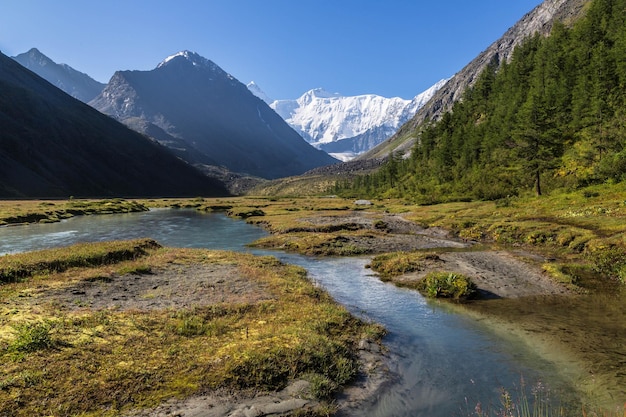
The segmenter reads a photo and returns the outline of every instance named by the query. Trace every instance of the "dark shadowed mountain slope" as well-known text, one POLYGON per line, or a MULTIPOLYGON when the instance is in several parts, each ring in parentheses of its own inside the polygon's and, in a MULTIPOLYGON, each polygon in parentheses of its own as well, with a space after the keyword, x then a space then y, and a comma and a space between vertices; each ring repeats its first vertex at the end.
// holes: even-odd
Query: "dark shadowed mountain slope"
POLYGON ((250 174, 265 178, 274 178, 300 174, 312 168, 339 162, 327 154, 314 148, 306 142, 277 114, 264 102, 252 94, 247 87, 212 62, 194 53, 186 51, 169 57, 151 71, 122 71, 115 73, 106 88, 89 104, 148 135, 158 132, 154 137, 191 163, 224 166, 232 171, 250 174))
POLYGON ((403 125, 395 135, 375 148, 364 154, 360 155, 358 159, 380 158, 387 156, 390 152, 397 151, 405 152, 411 148, 415 142, 414 131, 424 122, 433 119, 437 120, 441 115, 450 110, 455 102, 460 99, 466 89, 474 84, 479 75, 493 59, 503 62, 509 60, 514 49, 526 39, 536 33, 548 35, 555 21, 560 21, 568 25, 578 19, 585 12, 585 6, 592 0, 546 0, 523 17, 501 37, 456 74, 441 88, 434 95, 416 114, 413 118, 403 125))
POLYGON ((0 198, 62 197, 147 196, 169 196, 223 195, 227 192, 221 185, 199 173, 195 168, 177 158, 162 146, 68 95, 0 52, 0 198))
POLYGON ((101 92, 105 85, 93 79, 86 74, 80 72, 65 64, 57 64, 34 47, 27 52, 13 57, 19 63, 62 90, 73 97, 78 99, 86 103, 94 98, 101 92))

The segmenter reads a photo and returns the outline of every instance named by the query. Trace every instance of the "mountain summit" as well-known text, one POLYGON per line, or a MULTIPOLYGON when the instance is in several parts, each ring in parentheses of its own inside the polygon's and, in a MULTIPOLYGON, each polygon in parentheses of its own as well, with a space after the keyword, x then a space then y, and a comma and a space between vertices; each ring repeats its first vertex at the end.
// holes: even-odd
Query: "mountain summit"
POLYGON ((209 69, 224 72, 216 64, 194 52, 189 51, 185 50, 177 53, 168 57, 158 64, 157 69, 160 68, 178 63, 185 63, 190 64, 194 66, 204 67, 209 69))
POLYGON ((309 145, 264 102, 252 94, 247 87, 210 60, 190 51, 182 51, 166 58, 155 69, 148 71, 117 71, 100 95, 90 102, 92 106, 166 145, 182 158, 194 164, 226 167, 231 171, 253 175, 269 179, 300 174, 315 167, 337 163, 335 159, 309 145))
MULTIPOLYGON (((374 147, 394 134, 402 124, 409 120, 433 95, 447 80, 442 80, 411 100, 406 100, 398 97, 388 98, 373 94, 354 96, 343 96, 337 93, 331 93, 321 88, 312 89, 295 100, 275 100, 269 105, 306 140, 314 146, 325 151, 342 160, 348 160, 374 147)), ((257 96, 261 90, 254 84, 257 96)))
POLYGON ((95 97, 101 92, 105 85, 93 79, 86 74, 78 71, 66 64, 58 64, 35 48, 31 48, 28 52, 13 57, 13 59, 22 65, 73 97, 85 102, 89 101, 95 97))

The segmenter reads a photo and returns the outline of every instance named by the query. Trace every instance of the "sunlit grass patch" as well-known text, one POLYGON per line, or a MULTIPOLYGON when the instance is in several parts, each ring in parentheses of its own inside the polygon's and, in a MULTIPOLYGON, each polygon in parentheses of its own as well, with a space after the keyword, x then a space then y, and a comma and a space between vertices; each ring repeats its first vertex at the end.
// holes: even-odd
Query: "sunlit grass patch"
POLYGON ((352 243, 349 233, 317 233, 299 232, 293 233, 272 235, 258 240, 254 242, 250 246, 261 248, 266 248, 279 249, 311 256, 352 256, 370 253, 368 249, 352 243))
POLYGON ((373 271, 377 272, 383 280, 388 280, 393 277, 422 270, 426 262, 433 262, 439 259, 437 255, 432 253, 418 252, 394 252, 375 256, 369 265, 373 271))
POLYGON ((79 267, 97 266, 117 263, 121 261, 135 259, 146 255, 148 250, 161 247, 156 241, 149 239, 140 239, 131 241, 99 243, 88 243, 74 245, 68 248, 60 248, 0 256, 0 282, 16 282, 22 279, 30 277, 36 274, 62 272, 70 268, 79 267))
POLYGON ((466 275, 449 272, 432 272, 427 274, 424 278, 410 285, 431 298, 442 298, 465 299, 474 297, 477 289, 475 284, 466 275))
POLYGON ((0 225, 22 223, 44 223, 57 222, 78 215, 105 214, 139 212, 148 210, 147 206, 133 200, 117 199, 98 200, 80 199, 70 199, 68 200, 50 200, 46 201, 32 200, 8 200, 0 201, 0 225))
POLYGON ((54 342, 50 333, 50 324, 46 322, 36 322, 34 323, 22 323, 14 325, 15 336, 13 342, 8 346, 8 350, 18 352, 34 352, 38 350, 53 348, 54 342))

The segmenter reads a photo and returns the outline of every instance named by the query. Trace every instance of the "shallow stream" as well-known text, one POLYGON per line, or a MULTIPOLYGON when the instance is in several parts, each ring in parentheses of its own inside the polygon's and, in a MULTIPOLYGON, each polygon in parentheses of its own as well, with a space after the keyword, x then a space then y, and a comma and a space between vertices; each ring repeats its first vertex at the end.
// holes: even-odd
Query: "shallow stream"
MULTIPOLYGON (((589 381, 589 369, 581 368, 566 347, 567 338, 558 342, 552 336, 554 325, 541 324, 559 320, 558 326, 580 327, 585 316, 594 317, 590 322, 597 327, 602 323, 597 313, 576 314, 574 324, 568 311, 584 308, 579 304, 558 305, 566 301, 532 302, 499 300, 489 302, 492 307, 503 310, 494 317, 487 313, 485 305, 457 306, 425 299, 418 293, 381 282, 366 266, 368 258, 313 258, 279 252, 270 252, 283 261, 304 266, 312 278, 355 315, 383 324, 390 332, 383 341, 389 350, 392 381, 383 391, 347 414, 357 416, 473 416, 478 403, 483 410, 501 410, 501 396, 503 387, 515 397, 523 390, 529 398, 536 393, 580 409, 581 391, 597 396, 597 389, 611 391, 603 400, 620 402, 626 397, 623 386, 610 386, 625 381, 626 355, 623 303, 612 299, 612 308, 599 310, 599 314, 614 314, 610 319, 616 324, 596 331, 596 335, 607 334, 613 343, 606 348, 601 340, 589 341, 590 348, 603 357, 602 367, 614 365, 610 372, 615 378, 597 387, 589 381), (511 325, 511 317, 520 316, 521 327, 511 325)), ((143 213, 78 217, 58 223, 30 225, 0 228, 0 254, 63 246, 79 242, 152 237, 165 246, 222 249, 268 254, 247 248, 246 244, 266 235, 263 230, 220 214, 202 214, 194 211, 161 209, 143 213)))

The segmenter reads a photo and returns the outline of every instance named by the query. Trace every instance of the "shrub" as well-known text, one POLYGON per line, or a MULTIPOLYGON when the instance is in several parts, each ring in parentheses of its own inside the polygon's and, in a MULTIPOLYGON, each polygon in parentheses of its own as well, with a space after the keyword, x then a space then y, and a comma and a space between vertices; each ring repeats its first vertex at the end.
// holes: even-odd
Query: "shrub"
POLYGON ((620 245, 614 244, 610 244, 608 245, 591 248, 588 255, 592 262, 594 271, 605 275, 613 279, 616 279, 623 283, 626 283, 626 248, 620 245))
POLYGON ((54 344, 50 332, 50 325, 46 322, 39 322, 35 323, 26 323, 15 325, 16 338, 9 347, 9 350, 20 352, 33 352, 39 350, 51 348, 54 344))
POLYGON ((469 278, 461 274, 446 272, 431 272, 424 277, 418 284, 418 289, 429 297, 434 298, 451 298, 455 299, 468 298, 472 298, 476 293, 476 286, 469 278))
POLYGON ((321 400, 325 400, 330 399, 337 390, 339 388, 338 384, 327 377, 319 374, 312 374, 309 378, 311 385, 310 387, 311 393, 314 397, 321 400))

